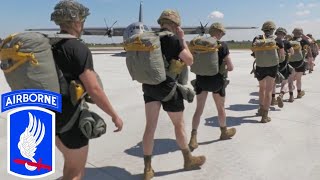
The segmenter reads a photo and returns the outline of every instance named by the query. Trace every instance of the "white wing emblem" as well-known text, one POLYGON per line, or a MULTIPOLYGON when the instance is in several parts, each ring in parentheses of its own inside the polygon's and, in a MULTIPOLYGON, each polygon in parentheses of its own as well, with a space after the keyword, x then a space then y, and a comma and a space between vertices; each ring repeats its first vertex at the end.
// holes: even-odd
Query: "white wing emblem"
MULTIPOLYGON (((42 124, 39 118, 38 123, 36 117, 34 116, 30 113, 28 113, 29 115, 29 124, 27 128, 25 130, 20 136, 20 140, 18 144, 18 147, 22 156, 26 158, 35 163, 37 161, 33 158, 38 145, 41 143, 45 134, 45 127, 43 123, 42 124)), ((30 171, 34 171, 37 167, 28 165, 29 164, 25 163, 25 167, 30 171)))

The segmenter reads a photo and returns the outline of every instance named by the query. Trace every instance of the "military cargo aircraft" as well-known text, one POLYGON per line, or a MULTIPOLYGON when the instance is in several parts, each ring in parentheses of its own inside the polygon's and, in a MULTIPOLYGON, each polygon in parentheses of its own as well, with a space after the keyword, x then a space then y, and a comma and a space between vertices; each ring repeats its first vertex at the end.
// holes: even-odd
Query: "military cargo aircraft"
MULTIPOLYGON (((84 27, 83 31, 83 35, 98 35, 111 37, 114 36, 123 36, 124 41, 132 35, 141 33, 145 31, 159 31, 161 27, 150 27, 144 24, 143 22, 142 1, 140 1, 139 17, 139 21, 133 23, 126 27, 112 27, 116 24, 116 20, 111 27, 108 27, 106 22, 105 20, 106 27, 84 27)), ((184 31, 185 34, 198 34, 201 36, 208 32, 208 28, 206 27, 208 23, 204 26, 200 21, 200 26, 181 27, 184 31)), ((42 28, 38 29, 26 29, 26 31, 59 31, 59 29, 57 28, 42 28)), ((224 28, 227 29, 256 29, 259 27, 233 26, 228 26, 224 28)))

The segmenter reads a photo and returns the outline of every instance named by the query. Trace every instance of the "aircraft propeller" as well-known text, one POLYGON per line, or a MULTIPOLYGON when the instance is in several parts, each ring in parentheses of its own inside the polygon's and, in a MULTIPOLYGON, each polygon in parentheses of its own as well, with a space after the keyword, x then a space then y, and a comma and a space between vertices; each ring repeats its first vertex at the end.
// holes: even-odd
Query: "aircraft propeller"
POLYGON ((106 31, 104 35, 104 36, 108 35, 108 37, 112 37, 113 35, 113 26, 118 22, 116 21, 114 22, 111 27, 108 27, 105 17, 104 20, 106 27, 106 31))
POLYGON ((200 22, 200 26, 198 30, 199 35, 202 36, 206 33, 206 27, 208 24, 207 22, 203 27, 203 25, 201 21, 200 22))

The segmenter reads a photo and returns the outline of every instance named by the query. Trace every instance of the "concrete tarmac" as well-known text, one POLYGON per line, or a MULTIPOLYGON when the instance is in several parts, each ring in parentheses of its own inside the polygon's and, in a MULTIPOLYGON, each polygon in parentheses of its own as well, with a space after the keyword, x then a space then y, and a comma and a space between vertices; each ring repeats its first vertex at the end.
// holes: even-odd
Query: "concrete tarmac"
MULTIPOLYGON (((234 71, 229 73, 230 84, 227 88, 226 106, 227 122, 228 126, 237 128, 237 133, 233 139, 223 141, 219 140, 220 132, 215 105, 211 95, 208 97, 198 132, 199 148, 195 150, 193 154, 207 156, 207 162, 201 169, 189 171, 183 171, 183 158, 175 141, 174 128, 167 114, 161 109, 155 139, 154 155, 151 163, 156 173, 154 179, 177 180, 299 180, 320 180, 320 85, 316 79, 320 76, 320 72, 317 65, 314 72, 303 76, 303 89, 307 94, 301 99, 297 99, 292 103, 287 102, 288 94, 284 96, 285 102, 283 108, 271 107, 270 115, 273 121, 266 124, 259 123, 260 117, 255 116, 258 106, 258 83, 251 73, 253 59, 250 55, 250 51, 244 50, 231 50, 231 57, 235 67, 234 71)), ((132 81, 126 67, 124 54, 119 51, 108 52, 94 55, 94 67, 99 74, 104 84, 104 89, 115 108, 124 121, 124 129, 119 133, 112 132, 115 128, 109 116, 94 105, 90 108, 106 119, 108 125, 106 134, 99 138, 90 141, 88 159, 85 171, 85 180, 129 180, 142 179, 143 167, 142 137, 145 125, 145 117, 143 96, 141 84, 132 81)), ((19 179, 6 173, 7 165, 7 133, 6 118, 7 112, 0 114, 0 177, 7 180, 19 179)), ((190 137, 192 117, 196 107, 196 102, 190 103, 185 102, 185 110, 184 114, 188 141, 190 137)), ((56 179, 62 177, 63 161, 61 153, 56 148, 56 174, 41 179, 56 179)), ((3 74, 0 72, 0 94, 10 91, 3 74)), ((195 74, 189 73, 189 81, 195 78, 195 74)))

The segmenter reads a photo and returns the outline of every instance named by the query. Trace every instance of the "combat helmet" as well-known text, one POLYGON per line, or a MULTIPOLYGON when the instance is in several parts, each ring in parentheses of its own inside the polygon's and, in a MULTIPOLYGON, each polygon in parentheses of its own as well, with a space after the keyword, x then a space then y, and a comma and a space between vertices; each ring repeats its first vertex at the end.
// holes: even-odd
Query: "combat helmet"
POLYGON ((294 36, 291 34, 287 34, 285 37, 285 39, 289 41, 293 39, 294 36))
POLYGON ((264 24, 262 26, 262 30, 261 28, 262 31, 269 30, 275 30, 276 28, 276 26, 274 22, 270 21, 268 21, 264 22, 264 24))
POLYGON ((285 34, 286 36, 287 32, 286 29, 282 27, 281 27, 277 28, 277 29, 275 33, 276 34, 280 32, 285 34))
POLYGON ((303 33, 303 29, 301 28, 293 28, 295 29, 291 32, 295 35, 302 35, 303 33))
POLYGON ((89 10, 88 8, 81 4, 76 1, 72 0, 63 0, 56 4, 55 8, 54 6, 54 10, 51 14, 51 21, 53 21, 58 25, 66 22, 70 22, 77 21, 77 20, 84 21, 87 16, 90 15, 89 10))
POLYGON ((214 31, 215 30, 219 30, 223 32, 224 34, 226 31, 223 25, 223 24, 216 22, 218 23, 213 23, 209 28, 209 34, 212 35, 214 31))
POLYGON ((179 26, 181 25, 181 19, 179 13, 177 11, 169 9, 167 9, 163 11, 160 16, 157 22, 159 23, 157 24, 161 24, 167 21, 173 22, 175 24, 179 26))

